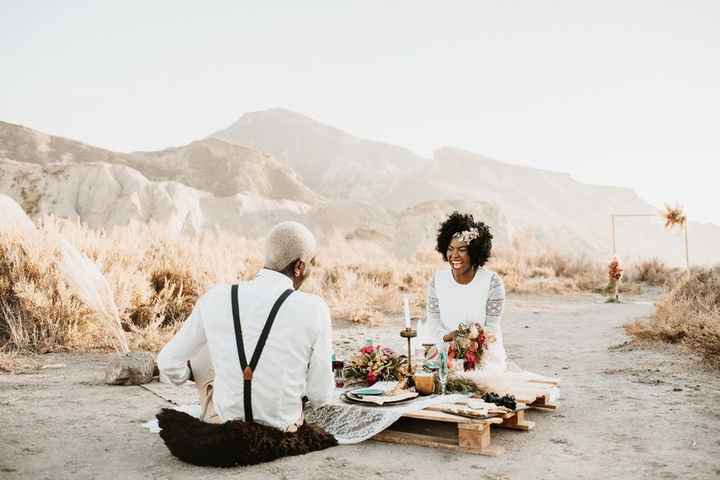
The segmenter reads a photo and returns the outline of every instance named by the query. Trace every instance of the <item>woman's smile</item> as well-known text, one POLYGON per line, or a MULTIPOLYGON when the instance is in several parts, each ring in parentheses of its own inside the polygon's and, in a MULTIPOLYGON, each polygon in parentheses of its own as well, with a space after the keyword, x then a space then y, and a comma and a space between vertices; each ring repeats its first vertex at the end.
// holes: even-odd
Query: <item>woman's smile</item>
POLYGON ((448 247, 447 256, 448 261, 450 264, 456 277, 459 275, 467 275, 471 269, 471 266, 469 252, 469 246, 466 242, 459 240, 452 240, 448 247))

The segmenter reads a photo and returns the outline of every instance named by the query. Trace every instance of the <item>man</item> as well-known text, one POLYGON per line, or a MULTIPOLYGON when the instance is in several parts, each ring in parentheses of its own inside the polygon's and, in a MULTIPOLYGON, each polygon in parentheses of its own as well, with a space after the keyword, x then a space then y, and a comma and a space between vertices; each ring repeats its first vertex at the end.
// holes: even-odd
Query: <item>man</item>
POLYGON ((331 330, 329 310, 325 302, 317 296, 297 291, 309 274, 316 250, 316 239, 306 227, 296 222, 285 222, 277 225, 270 231, 265 248, 265 266, 252 281, 239 283, 234 294, 231 285, 216 285, 199 299, 192 313, 175 336, 159 353, 158 362, 161 377, 178 385, 188 380, 192 372, 200 394, 203 420, 210 423, 220 423, 233 419, 249 419, 285 431, 295 431, 302 422, 302 396, 306 395, 315 405, 330 400, 335 388, 331 365, 331 330), (250 363, 266 323, 272 323, 256 367, 241 365, 239 350, 244 350, 244 364, 250 363), (279 307, 274 322, 268 322, 273 307, 284 292, 291 293, 279 307), (242 349, 236 342, 236 326, 238 321, 242 349), (231 299, 236 295, 237 305, 234 313, 231 299), (251 407, 248 412, 248 395, 251 407))

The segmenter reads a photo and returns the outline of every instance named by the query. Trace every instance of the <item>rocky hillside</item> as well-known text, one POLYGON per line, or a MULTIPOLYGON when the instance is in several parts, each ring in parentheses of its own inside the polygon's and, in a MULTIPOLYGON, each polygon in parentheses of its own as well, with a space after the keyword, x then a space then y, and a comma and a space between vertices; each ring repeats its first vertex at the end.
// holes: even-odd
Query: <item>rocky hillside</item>
POLYGON ((242 145, 246 145, 270 154, 296 171, 304 183, 319 193, 328 197, 349 198, 354 200, 376 202, 378 197, 391 188, 410 171, 418 170, 427 160, 402 147, 389 144, 361 139, 336 128, 325 125, 299 114, 281 108, 245 114, 231 126, 212 136, 242 145))
MULTIPOLYGON (((361 139, 288 110, 276 109, 243 115, 235 124, 209 138, 156 152, 116 153, 0 121, 0 192, 11 196, 33 215, 50 213, 78 219, 95 227, 123 224, 133 221, 166 223, 175 231, 198 232, 207 229, 226 229, 248 237, 260 236, 275 222, 292 218, 306 223, 327 240, 337 235, 399 254, 414 255, 416 250, 429 251, 439 220, 454 209, 473 212, 493 227, 497 246, 515 245, 533 252, 551 251, 606 260, 610 252, 610 214, 658 212, 629 189, 583 184, 565 174, 509 164, 455 148, 440 148, 427 160, 402 147, 361 139)), ((663 230, 660 218, 619 219, 617 231, 618 252, 626 259, 657 257, 677 266, 684 260, 680 234, 663 230)), ((717 263, 720 257, 713 246, 720 243, 720 226, 690 223, 691 254, 693 263, 717 263)))

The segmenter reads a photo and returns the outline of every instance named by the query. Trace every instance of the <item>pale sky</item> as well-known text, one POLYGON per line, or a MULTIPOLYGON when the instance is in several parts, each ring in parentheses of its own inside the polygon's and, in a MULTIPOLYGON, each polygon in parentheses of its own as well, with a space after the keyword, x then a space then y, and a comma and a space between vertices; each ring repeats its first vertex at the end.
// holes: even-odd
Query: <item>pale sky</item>
POLYGON ((151 150, 188 143, 229 125, 245 112, 283 106, 361 137, 403 145, 425 156, 443 145, 456 146, 508 162, 565 172, 582 182, 629 186, 654 205, 681 202, 692 220, 720 222, 720 1, 607 0, 422 2, 416 1, 299 2, 247 1, 0 1, 0 119, 118 151, 151 150))

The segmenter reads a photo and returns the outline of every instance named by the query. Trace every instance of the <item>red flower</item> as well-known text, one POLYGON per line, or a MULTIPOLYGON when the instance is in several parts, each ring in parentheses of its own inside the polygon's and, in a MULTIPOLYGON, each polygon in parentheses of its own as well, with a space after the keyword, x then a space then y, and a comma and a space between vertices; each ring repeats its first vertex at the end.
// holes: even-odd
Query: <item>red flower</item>
POLYGON ((375 350, 374 346, 370 345, 363 347, 360 350, 361 353, 366 354, 373 354, 375 350))
POLYGON ((475 368, 477 360, 477 358, 474 352, 469 351, 465 353, 465 360, 464 364, 465 370, 471 370, 475 368))
POLYGON ((370 370, 367 375, 367 378, 368 384, 372 385, 373 384, 377 381, 377 374, 372 370, 370 370))

